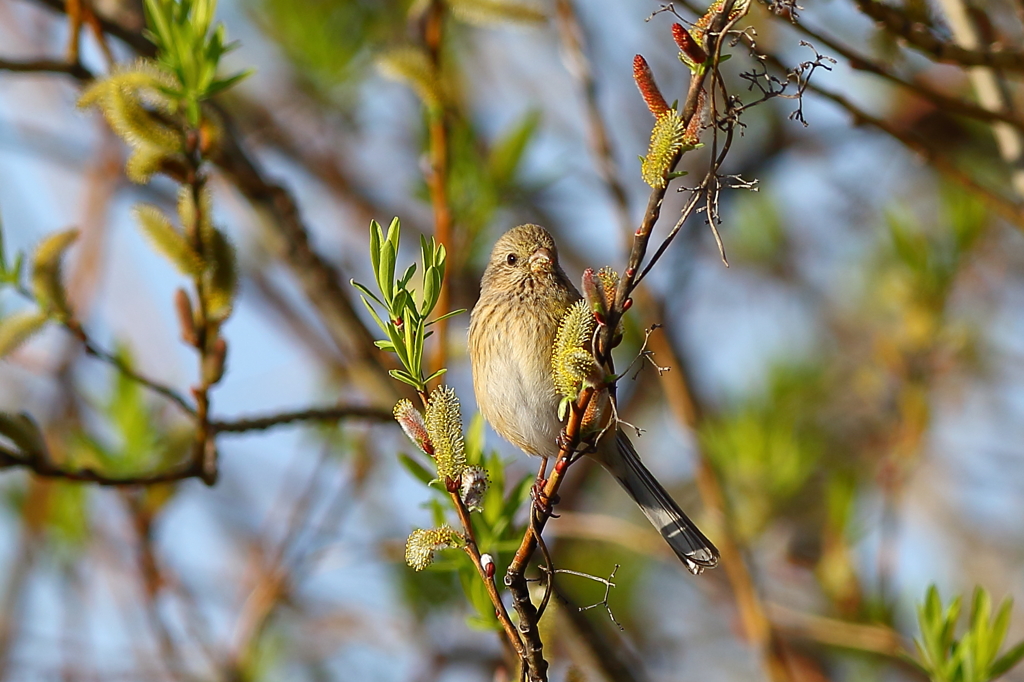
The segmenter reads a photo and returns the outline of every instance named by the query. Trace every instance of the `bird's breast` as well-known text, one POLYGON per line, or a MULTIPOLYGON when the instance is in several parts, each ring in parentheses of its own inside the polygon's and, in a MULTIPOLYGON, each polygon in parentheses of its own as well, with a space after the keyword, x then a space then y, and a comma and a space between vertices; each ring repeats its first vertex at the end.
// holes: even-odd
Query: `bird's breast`
POLYGON ((530 454, 550 457, 557 453, 556 439, 561 427, 557 415, 558 400, 551 374, 551 350, 560 315, 541 309, 534 301, 516 300, 489 301, 482 299, 473 310, 470 332, 470 349, 474 386, 479 409, 498 434, 530 454))

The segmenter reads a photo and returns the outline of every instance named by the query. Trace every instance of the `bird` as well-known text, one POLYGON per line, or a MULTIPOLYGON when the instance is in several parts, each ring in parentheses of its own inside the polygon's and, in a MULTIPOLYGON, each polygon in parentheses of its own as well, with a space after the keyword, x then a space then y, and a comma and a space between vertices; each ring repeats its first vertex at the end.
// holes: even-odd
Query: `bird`
MULTIPOLYGON (((483 274, 479 298, 471 313, 468 342, 475 396, 479 410, 497 434, 530 455, 546 458, 557 456, 563 425, 558 413, 559 398, 552 374, 552 349, 563 314, 582 297, 559 264, 556 245, 550 233, 539 225, 527 224, 510 229, 496 241, 483 274)), ((600 438, 590 455, 610 473, 634 501, 690 572, 696 575, 717 565, 720 552, 683 512, 641 460, 626 433, 617 427, 600 438)))

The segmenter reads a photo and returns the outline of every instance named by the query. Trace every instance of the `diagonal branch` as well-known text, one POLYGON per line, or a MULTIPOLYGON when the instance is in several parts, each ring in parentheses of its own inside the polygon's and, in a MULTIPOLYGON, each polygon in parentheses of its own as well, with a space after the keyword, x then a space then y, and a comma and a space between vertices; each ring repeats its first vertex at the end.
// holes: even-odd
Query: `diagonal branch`
POLYGON ((961 66, 985 66, 1009 71, 1024 72, 1024 52, 1018 50, 986 49, 970 49, 940 38, 926 25, 912 19, 898 8, 876 0, 854 0, 860 11, 882 25, 884 29, 904 39, 909 45, 941 62, 955 64, 961 66))

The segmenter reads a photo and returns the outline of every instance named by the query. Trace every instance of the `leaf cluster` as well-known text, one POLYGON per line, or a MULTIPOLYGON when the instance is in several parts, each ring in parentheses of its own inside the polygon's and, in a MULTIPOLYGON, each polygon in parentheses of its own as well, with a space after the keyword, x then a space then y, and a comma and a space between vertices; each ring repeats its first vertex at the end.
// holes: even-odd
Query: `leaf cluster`
POLYGON ((252 73, 249 69, 224 78, 216 78, 221 57, 236 47, 235 43, 226 43, 224 25, 213 23, 217 0, 144 0, 147 28, 146 35, 157 47, 159 64, 175 76, 177 82, 166 88, 166 94, 183 106, 187 120, 192 127, 198 127, 200 120, 200 103, 235 84, 252 73))
POLYGON ((374 277, 380 296, 373 293, 368 287, 353 280, 351 284, 360 292, 362 301, 381 330, 387 335, 387 339, 375 341, 377 347, 396 354, 404 368, 390 371, 392 377, 424 393, 428 382, 444 374, 446 369, 442 368, 427 377, 423 376, 423 356, 424 342, 432 333, 428 328, 438 321, 459 314, 462 310, 452 311, 432 320, 428 320, 439 299, 444 278, 446 261, 446 248, 431 238, 420 237, 421 259, 419 266, 414 262, 396 280, 396 262, 399 248, 400 222, 397 217, 392 220, 386 235, 377 221, 372 221, 370 228, 370 251, 374 277), (420 290, 410 285, 418 269, 422 272, 420 290), (384 318, 378 313, 371 301, 384 312, 384 318))
POLYGON ((961 597, 957 595, 945 609, 937 589, 933 584, 928 590, 925 600, 918 608, 918 618, 921 634, 915 641, 917 656, 916 662, 928 675, 933 682, 989 682, 1008 672, 1024 658, 1024 641, 1018 643, 1000 656, 999 652, 1002 647, 1008 630, 1013 601, 1009 597, 1000 604, 993 618, 991 597, 985 589, 978 587, 974 591, 966 632, 958 639, 955 634, 961 612, 961 597))

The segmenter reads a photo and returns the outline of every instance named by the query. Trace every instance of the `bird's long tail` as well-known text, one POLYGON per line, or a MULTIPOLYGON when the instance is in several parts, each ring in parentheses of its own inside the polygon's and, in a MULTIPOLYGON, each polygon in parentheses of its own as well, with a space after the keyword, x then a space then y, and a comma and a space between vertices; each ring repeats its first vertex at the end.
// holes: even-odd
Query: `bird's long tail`
POLYGON ((691 573, 698 575, 706 568, 714 568, 720 559, 718 550, 685 514, 642 462, 625 433, 618 430, 614 444, 618 457, 608 457, 611 453, 599 458, 607 469, 614 475, 620 484, 637 504, 691 573))

